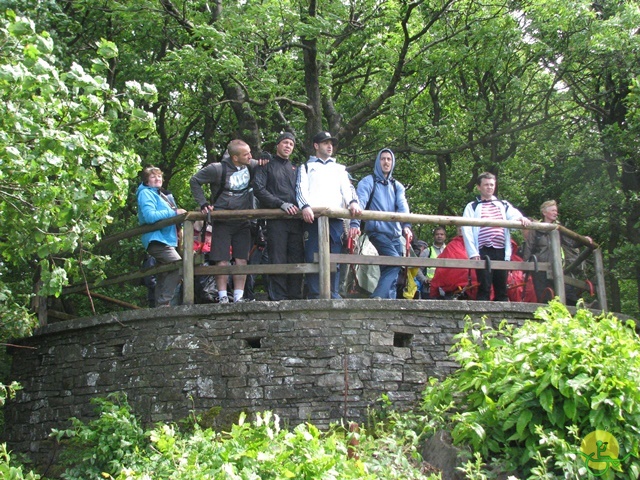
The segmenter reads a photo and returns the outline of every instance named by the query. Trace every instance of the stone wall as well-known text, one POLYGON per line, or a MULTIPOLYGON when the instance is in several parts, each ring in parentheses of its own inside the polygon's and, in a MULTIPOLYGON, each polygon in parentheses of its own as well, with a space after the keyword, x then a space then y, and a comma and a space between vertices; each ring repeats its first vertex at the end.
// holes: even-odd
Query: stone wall
POLYGON ((47 437, 52 428, 67 428, 70 416, 86 420, 96 415, 90 398, 124 390, 136 414, 147 424, 184 419, 192 410, 199 414, 216 407, 222 413, 218 418, 232 421, 240 411, 273 410, 290 426, 309 421, 322 428, 341 420, 363 422, 369 409, 385 393, 398 409, 413 407, 429 377, 444 377, 457 367, 447 353, 454 343, 454 336, 462 330, 467 315, 475 320, 485 317, 495 324, 503 319, 519 324, 533 316, 536 306, 528 304, 454 301, 380 301, 366 299, 247 303, 236 305, 201 305, 131 311, 53 324, 39 330, 34 336, 16 342, 20 348, 12 348, 13 365, 11 378, 24 387, 6 407, 4 440, 12 451, 26 453, 39 465, 49 462, 53 449, 47 437))

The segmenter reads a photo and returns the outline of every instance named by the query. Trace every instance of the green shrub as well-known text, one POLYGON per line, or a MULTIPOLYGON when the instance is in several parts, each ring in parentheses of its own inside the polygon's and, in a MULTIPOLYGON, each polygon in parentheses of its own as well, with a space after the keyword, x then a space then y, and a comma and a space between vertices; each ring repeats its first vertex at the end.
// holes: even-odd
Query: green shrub
POLYGON ((73 428, 65 431, 54 431, 52 435, 65 441, 64 462, 69 467, 62 477, 67 479, 114 478, 119 480, 180 479, 198 480, 211 479, 391 479, 406 480, 431 478, 422 473, 422 466, 417 450, 417 437, 409 426, 415 424, 390 411, 385 424, 376 426, 376 438, 362 430, 350 432, 338 425, 324 432, 310 424, 302 424, 291 430, 280 429, 279 418, 270 412, 258 413, 254 422, 248 422, 244 413, 228 432, 216 432, 191 423, 187 432, 182 432, 174 425, 159 425, 143 434, 123 395, 96 401, 100 411, 100 417, 85 425, 73 418, 73 428))
POLYGON ((62 477, 71 480, 84 480, 88 478, 102 478, 109 475, 118 475, 123 468, 134 463, 140 454, 148 448, 149 443, 137 419, 132 413, 125 394, 120 393, 109 395, 107 399, 97 398, 91 401, 97 405, 98 418, 85 424, 76 418, 71 418, 72 428, 65 430, 53 430, 51 436, 61 442, 64 448, 61 455, 61 461, 63 465, 68 467, 62 477))
POLYGON ((6 444, 0 444, 0 479, 7 480, 36 480, 40 479, 40 476, 33 472, 23 472, 22 466, 13 465, 13 463, 9 453, 6 448, 6 444))
MULTIPOLYGON (((40 476, 32 472, 23 472, 22 466, 16 465, 13 462, 9 453, 6 448, 6 444, 2 443, 0 446, 0 479, 13 480, 36 480, 40 478, 40 476)), ((10 383, 12 384, 7 385, 0 383, 0 407, 4 406, 5 402, 7 398, 12 398, 15 396, 15 392, 21 389, 21 386, 15 382, 10 383)))
MULTIPOLYGON (((450 429, 455 443, 467 445, 480 454, 485 461, 500 465, 503 471, 519 471, 538 479, 543 471, 546 478, 565 477, 568 468, 574 468, 581 477, 588 473, 580 454, 580 440, 593 430, 603 430, 615 437, 620 447, 620 458, 628 454, 637 455, 640 426, 640 344, 633 321, 621 322, 610 314, 595 317, 589 310, 579 308, 573 317, 561 303, 555 301, 536 312, 537 321, 527 321, 520 329, 503 322, 496 331, 483 324, 467 324, 452 353, 461 367, 457 372, 440 383, 434 382, 425 390, 422 408, 430 418, 439 418, 441 427, 450 429)), ((640 474, 640 460, 632 456, 614 472, 610 470, 605 478, 637 478, 640 474)))

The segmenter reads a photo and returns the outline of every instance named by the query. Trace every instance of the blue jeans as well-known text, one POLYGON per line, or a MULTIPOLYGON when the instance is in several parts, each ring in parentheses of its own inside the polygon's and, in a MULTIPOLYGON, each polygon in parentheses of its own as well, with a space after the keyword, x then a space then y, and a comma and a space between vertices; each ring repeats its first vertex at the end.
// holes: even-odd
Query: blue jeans
MULTIPOLYGON (((309 263, 313 263, 314 259, 314 254, 318 252, 319 248, 318 241, 318 222, 317 218, 312 224, 304 223, 304 252, 305 262, 309 263)), ((329 219, 330 241, 330 253, 341 253, 342 245, 342 234, 344 231, 344 225, 342 219, 329 219)), ((319 274, 306 274, 305 279, 308 291, 307 298, 311 299, 315 299, 319 298, 319 274)), ((337 299, 343 298, 339 294, 339 265, 337 273, 331 273, 331 299, 337 299)))
MULTIPOLYGON (((396 299, 396 288, 397 280, 401 267, 391 266, 380 266, 380 276, 379 281, 371 297, 378 297, 386 299, 396 299)), ((370 242, 374 245, 380 256, 386 256, 399 257, 403 256, 404 245, 403 245, 400 237, 393 238, 388 235, 380 233, 368 232, 370 242)))

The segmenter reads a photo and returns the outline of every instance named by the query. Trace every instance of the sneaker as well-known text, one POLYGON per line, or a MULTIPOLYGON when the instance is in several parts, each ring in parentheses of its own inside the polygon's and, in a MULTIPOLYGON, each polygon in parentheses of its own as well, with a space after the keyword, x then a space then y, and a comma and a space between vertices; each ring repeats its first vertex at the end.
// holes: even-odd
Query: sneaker
POLYGON ((226 304, 229 303, 229 298, 226 296, 222 297, 219 297, 218 299, 218 303, 222 304, 226 304))
POLYGON ((248 300, 243 297, 244 298, 241 298, 236 300, 235 299, 233 303, 244 303, 248 301, 248 300))

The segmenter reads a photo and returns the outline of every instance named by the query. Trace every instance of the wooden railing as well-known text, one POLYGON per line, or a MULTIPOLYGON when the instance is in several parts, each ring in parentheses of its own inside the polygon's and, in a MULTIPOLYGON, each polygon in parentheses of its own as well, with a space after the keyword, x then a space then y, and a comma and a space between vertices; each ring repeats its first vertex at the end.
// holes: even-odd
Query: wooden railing
MULTIPOLYGON (((590 256, 594 257, 596 284, 596 293, 601 309, 607 311, 607 305, 602 254, 599 246, 588 239, 564 227, 546 223, 533 223, 526 229, 549 231, 551 240, 550 246, 552 262, 517 262, 453 259, 369 256, 341 254, 331 254, 329 244, 329 218, 350 218, 350 212, 345 209, 314 208, 314 214, 318 220, 319 238, 319 250, 316 263, 253 265, 202 266, 195 261, 193 248, 194 222, 206 219, 204 214, 197 212, 191 212, 166 219, 151 225, 145 225, 105 238, 98 244, 98 248, 103 249, 121 240, 134 237, 170 225, 183 224, 182 261, 158 266, 109 278, 96 283, 71 286, 63 289, 63 294, 83 292, 92 296, 91 289, 126 282, 149 275, 182 268, 183 280, 183 304, 194 304, 194 275, 241 274, 292 274, 319 273, 320 298, 330 299, 330 274, 337 264, 351 264, 388 265, 418 267, 438 267, 472 269, 519 270, 527 272, 539 271, 550 272, 553 279, 555 293, 562 302, 566 302, 565 283, 588 291, 590 287, 586 282, 565 275, 573 270, 590 256), (576 260, 563 271, 560 233, 570 237, 586 247, 576 260)), ((473 226, 494 226, 515 229, 524 229, 519 221, 492 221, 459 217, 365 211, 357 217, 363 220, 376 220, 438 225, 473 226)), ((293 218, 281 210, 250 210, 220 211, 210 212, 213 220, 293 218)), ((46 314, 40 317, 41 326, 47 322, 46 314)), ((124 304, 132 309, 137 306, 124 304)))

